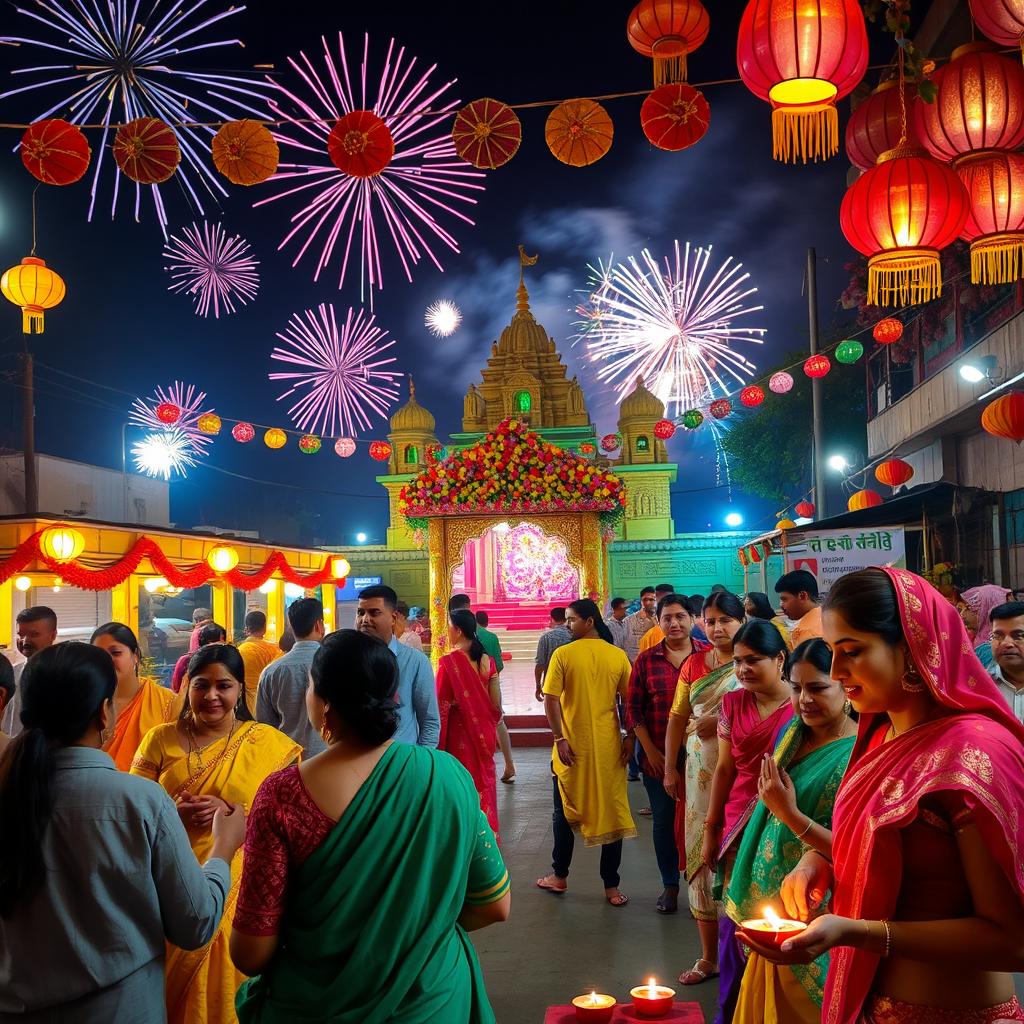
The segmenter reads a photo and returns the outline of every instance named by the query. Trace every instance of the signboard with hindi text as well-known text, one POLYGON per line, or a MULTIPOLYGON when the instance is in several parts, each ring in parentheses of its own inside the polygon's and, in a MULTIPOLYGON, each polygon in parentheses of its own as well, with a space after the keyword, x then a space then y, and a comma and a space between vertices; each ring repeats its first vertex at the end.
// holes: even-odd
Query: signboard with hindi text
POLYGON ((796 548, 804 550, 791 550, 790 569, 806 569, 816 577, 820 593, 825 593, 839 577, 862 568, 887 566, 906 567, 905 536, 903 526, 874 528, 803 532, 796 548))

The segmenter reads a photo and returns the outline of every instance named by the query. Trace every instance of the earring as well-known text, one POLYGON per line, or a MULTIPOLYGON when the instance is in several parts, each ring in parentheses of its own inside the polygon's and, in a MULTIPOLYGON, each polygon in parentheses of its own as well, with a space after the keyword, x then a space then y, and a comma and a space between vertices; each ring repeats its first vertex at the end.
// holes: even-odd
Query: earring
POLYGON ((333 735, 332 731, 325 722, 320 728, 320 734, 325 744, 330 745, 333 735))
POLYGON ((847 698, 844 703, 844 714, 849 716, 852 710, 852 702, 847 698))
POLYGON ((926 685, 919 674, 915 669, 908 669, 902 676, 901 683, 903 690, 909 693, 920 693, 926 689, 926 685))

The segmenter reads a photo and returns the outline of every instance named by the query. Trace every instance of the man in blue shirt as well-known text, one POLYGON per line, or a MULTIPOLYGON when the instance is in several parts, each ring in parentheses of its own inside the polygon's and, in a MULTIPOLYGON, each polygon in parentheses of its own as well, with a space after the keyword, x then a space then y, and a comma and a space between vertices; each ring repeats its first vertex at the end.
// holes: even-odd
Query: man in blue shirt
POLYGON ((397 593, 387 585, 376 585, 359 592, 356 614, 356 629, 377 638, 388 645, 397 659, 399 671, 399 683, 396 699, 398 706, 398 728, 394 737, 396 741, 436 748, 441 734, 434 675, 429 660, 423 653, 403 644, 394 636, 397 602, 397 593))

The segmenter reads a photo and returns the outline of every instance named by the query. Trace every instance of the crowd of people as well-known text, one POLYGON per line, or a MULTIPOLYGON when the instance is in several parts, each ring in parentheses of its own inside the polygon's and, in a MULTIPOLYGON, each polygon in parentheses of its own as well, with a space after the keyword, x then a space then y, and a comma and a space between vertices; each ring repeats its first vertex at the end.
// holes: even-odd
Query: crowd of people
MULTIPOLYGON (((359 593, 355 629, 326 633, 321 602, 305 597, 288 606, 288 642, 267 641, 265 614, 251 610, 238 646, 199 608, 187 651, 166 688, 143 674, 137 637, 122 622, 102 624, 87 643, 57 641, 57 617, 48 607, 27 608, 17 616, 19 664, 0 659, 0 1022, 385 1022, 487 1022, 495 1019, 469 932, 507 919, 512 894, 500 846, 497 782, 513 783, 516 771, 502 708, 500 643, 466 594, 452 597, 436 675, 424 651, 424 623, 390 587, 377 585, 359 593)), ((629 778, 643 781, 661 890, 653 910, 674 915, 683 897, 700 935, 701 956, 678 977, 684 987, 717 978, 720 1024, 826 1021, 830 1024, 983 1024, 1024 1019, 1011 976, 1024 969, 1024 605, 1003 587, 980 587, 949 600, 912 572, 866 569, 841 578, 821 601, 813 574, 790 571, 775 584, 778 611, 765 593, 684 595, 667 583, 641 589, 636 612, 619 596, 600 608, 592 596, 553 609, 536 651, 534 684, 552 734, 552 864, 537 887, 564 897, 577 836, 599 851, 603 897, 616 909, 630 903, 620 877, 623 841, 639 835, 629 802, 629 778), (807 925, 778 946, 750 924, 767 909, 807 925)))

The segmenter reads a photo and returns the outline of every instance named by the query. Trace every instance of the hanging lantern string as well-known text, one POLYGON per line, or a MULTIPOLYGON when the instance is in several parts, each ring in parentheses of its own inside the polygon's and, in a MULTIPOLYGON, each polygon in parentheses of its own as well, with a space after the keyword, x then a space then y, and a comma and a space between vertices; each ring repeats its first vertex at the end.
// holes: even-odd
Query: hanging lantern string
POLYGON ((31 200, 32 212, 32 245, 30 255, 34 257, 36 253, 37 231, 36 194, 41 184, 36 185, 32 192, 31 200))
MULTIPOLYGON (((286 125, 301 125, 306 124, 332 126, 338 121, 335 117, 288 117, 277 119, 249 118, 268 128, 279 128, 286 125)), ((187 129, 204 128, 218 129, 236 119, 207 121, 165 121, 170 127, 187 129)), ((650 96, 650 88, 589 96, 585 97, 596 102, 650 96)), ((505 104, 513 110, 524 110, 556 107, 564 103, 566 98, 505 104)), ((741 84, 741 78, 732 77, 687 84, 698 89, 721 86, 741 84)), ((434 110, 428 109, 416 112, 418 117, 454 118, 459 113, 457 109, 434 110)), ((110 124, 96 123, 84 123, 75 125, 80 129, 115 130, 123 125, 112 122, 110 124)), ((0 122, 0 129, 25 130, 35 122, 0 122)), ((883 64, 869 65, 866 71, 884 71, 892 68, 892 60, 883 64)), ((992 52, 1006 54, 1020 54, 1020 47, 1000 49, 992 52)), ((951 56, 929 59, 937 64, 952 60, 951 56)), ((901 68, 903 58, 902 47, 899 47, 899 61, 901 68)), ((566 99, 578 99, 582 97, 574 96, 566 99)))
MULTIPOLYGON (((898 87, 901 123, 901 135, 899 145, 904 146, 907 142, 907 117, 905 87, 905 57, 903 43, 904 35, 902 27, 899 27, 896 34, 897 48, 898 87)), ((890 6, 895 7, 895 0, 890 0, 890 6)))

